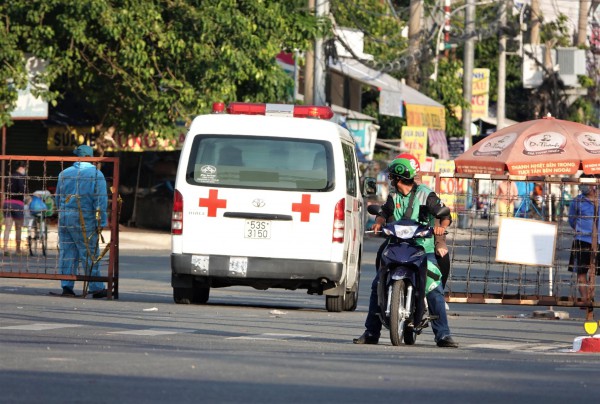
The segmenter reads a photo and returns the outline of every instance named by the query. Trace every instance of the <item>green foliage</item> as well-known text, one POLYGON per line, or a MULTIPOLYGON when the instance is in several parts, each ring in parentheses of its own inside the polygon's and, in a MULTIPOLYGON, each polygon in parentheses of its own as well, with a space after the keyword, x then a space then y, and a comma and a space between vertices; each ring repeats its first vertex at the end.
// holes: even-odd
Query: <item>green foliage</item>
POLYGON ((592 101, 584 97, 580 97, 570 106, 567 111, 567 115, 566 119, 570 121, 578 122, 596 127, 599 123, 595 113, 594 107, 592 101))
POLYGON ((585 88, 591 88, 595 86, 595 83, 593 79, 587 76, 582 75, 578 75, 578 81, 581 86, 585 88))
POLYGON ((393 13, 386 1, 376 0, 331 0, 331 11, 338 26, 358 29, 364 33, 364 52, 373 55, 378 62, 385 63, 396 59, 401 51, 407 48, 407 39, 402 37, 401 33, 406 24, 407 18, 403 19, 393 13))
POLYGON ((0 124, 7 123, 16 98, 15 90, 25 88, 25 74, 22 62, 26 53, 45 59, 50 63, 43 79, 50 89, 42 94, 46 100, 54 101, 70 97, 82 106, 90 104, 92 114, 98 117, 104 127, 115 126, 122 130, 133 131, 158 130, 164 133, 174 127, 173 123, 207 111, 214 101, 236 101, 275 102, 284 98, 289 79, 273 59, 281 50, 304 49, 314 37, 323 33, 329 26, 328 21, 318 21, 306 9, 305 0, 230 0, 208 1, 186 0, 29 0, 5 2, 0 5, 2 62, 0 66, 0 79, 13 81, 14 85, 0 89, 0 105, 10 105, 9 109, 0 110, 0 124))
POLYGON ((458 73, 463 64, 455 59, 449 59, 441 58, 439 62, 437 80, 427 82, 427 91, 431 97, 437 100, 445 106, 446 114, 446 137, 459 137, 464 135, 461 122, 456 118, 455 107, 468 108, 471 106, 466 103, 462 94, 462 78, 458 73))
POLYGON ((542 21, 540 33, 540 38, 543 43, 556 41, 554 46, 565 47, 572 46, 572 39, 569 34, 568 26, 569 22, 568 18, 565 14, 559 13, 555 21, 544 22, 542 17, 542 21))

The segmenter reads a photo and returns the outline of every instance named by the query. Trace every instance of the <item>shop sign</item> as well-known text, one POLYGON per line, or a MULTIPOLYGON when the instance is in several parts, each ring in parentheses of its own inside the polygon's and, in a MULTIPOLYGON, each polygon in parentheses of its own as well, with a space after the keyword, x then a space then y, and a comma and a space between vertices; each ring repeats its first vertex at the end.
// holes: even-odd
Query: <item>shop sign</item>
POLYGON ((401 137, 403 145, 409 152, 414 155, 421 164, 425 163, 427 148, 427 133, 428 135, 427 127, 403 126, 401 130, 401 137))
POLYGON ((438 129, 445 130, 445 108, 443 107, 419 105, 410 104, 406 103, 407 125, 410 126, 425 126, 432 129, 438 129))
MULTIPOLYGON (((104 141, 108 143, 104 150, 113 152, 124 151, 134 152, 153 151, 170 151, 181 150, 185 137, 185 132, 182 132, 169 139, 154 132, 150 132, 145 134, 133 134, 117 133, 113 135, 112 141, 104 141)), ((47 144, 48 150, 69 151, 82 144, 87 144, 96 149, 99 141, 100 132, 96 131, 94 127, 62 127, 49 127, 47 144)))
MULTIPOLYGON (((479 118, 488 116, 489 96, 490 73, 490 69, 486 68, 477 68, 473 70, 472 87, 471 110, 471 120, 475 120, 479 118)), ((458 120, 462 120, 462 110, 459 106, 455 108, 455 113, 458 120)), ((459 74, 462 78, 462 69, 460 69, 459 74)))

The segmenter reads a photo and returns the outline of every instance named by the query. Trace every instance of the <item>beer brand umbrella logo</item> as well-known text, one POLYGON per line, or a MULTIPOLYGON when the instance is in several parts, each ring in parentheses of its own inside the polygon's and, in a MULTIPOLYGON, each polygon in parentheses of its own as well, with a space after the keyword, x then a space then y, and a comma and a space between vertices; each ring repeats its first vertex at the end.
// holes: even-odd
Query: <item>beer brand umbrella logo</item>
POLYGON ((592 154, 600 154, 600 134, 588 132, 579 132, 576 136, 578 143, 586 149, 586 151, 592 154))
POLYGON ((513 143, 517 137, 517 133, 508 133, 508 134, 488 140, 484 140, 482 146, 477 150, 473 154, 477 156, 497 156, 502 153, 502 151, 509 147, 513 143))
POLYGON ((523 154, 531 156, 550 154, 562 153, 566 144, 566 137, 560 133, 556 132, 543 132, 530 135, 525 139, 523 154))

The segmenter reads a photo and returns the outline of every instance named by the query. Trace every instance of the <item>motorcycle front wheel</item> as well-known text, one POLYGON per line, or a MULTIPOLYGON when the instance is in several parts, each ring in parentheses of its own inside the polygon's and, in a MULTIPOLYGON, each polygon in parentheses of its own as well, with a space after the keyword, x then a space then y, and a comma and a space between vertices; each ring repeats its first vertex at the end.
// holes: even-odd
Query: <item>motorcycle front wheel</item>
POLYGON ((396 280, 392 286, 390 312, 390 324, 389 328, 391 341, 394 346, 398 346, 402 344, 403 338, 405 333, 407 321, 410 312, 410 308, 406 307, 407 303, 407 284, 402 280, 396 280))

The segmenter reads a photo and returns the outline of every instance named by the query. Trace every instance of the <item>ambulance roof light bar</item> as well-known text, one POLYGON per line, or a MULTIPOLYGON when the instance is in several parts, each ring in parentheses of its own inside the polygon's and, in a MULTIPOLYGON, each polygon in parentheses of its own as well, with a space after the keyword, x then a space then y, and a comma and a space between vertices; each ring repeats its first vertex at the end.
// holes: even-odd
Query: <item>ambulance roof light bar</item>
MULTIPOLYGON (((231 114, 248 115, 288 116, 303 118, 331 119, 334 115, 332 109, 327 106, 298 105, 280 104, 250 103, 236 102, 231 102, 227 108, 227 113, 231 114)), ((223 103, 213 103, 213 113, 219 113, 223 112, 222 107, 223 103)))

